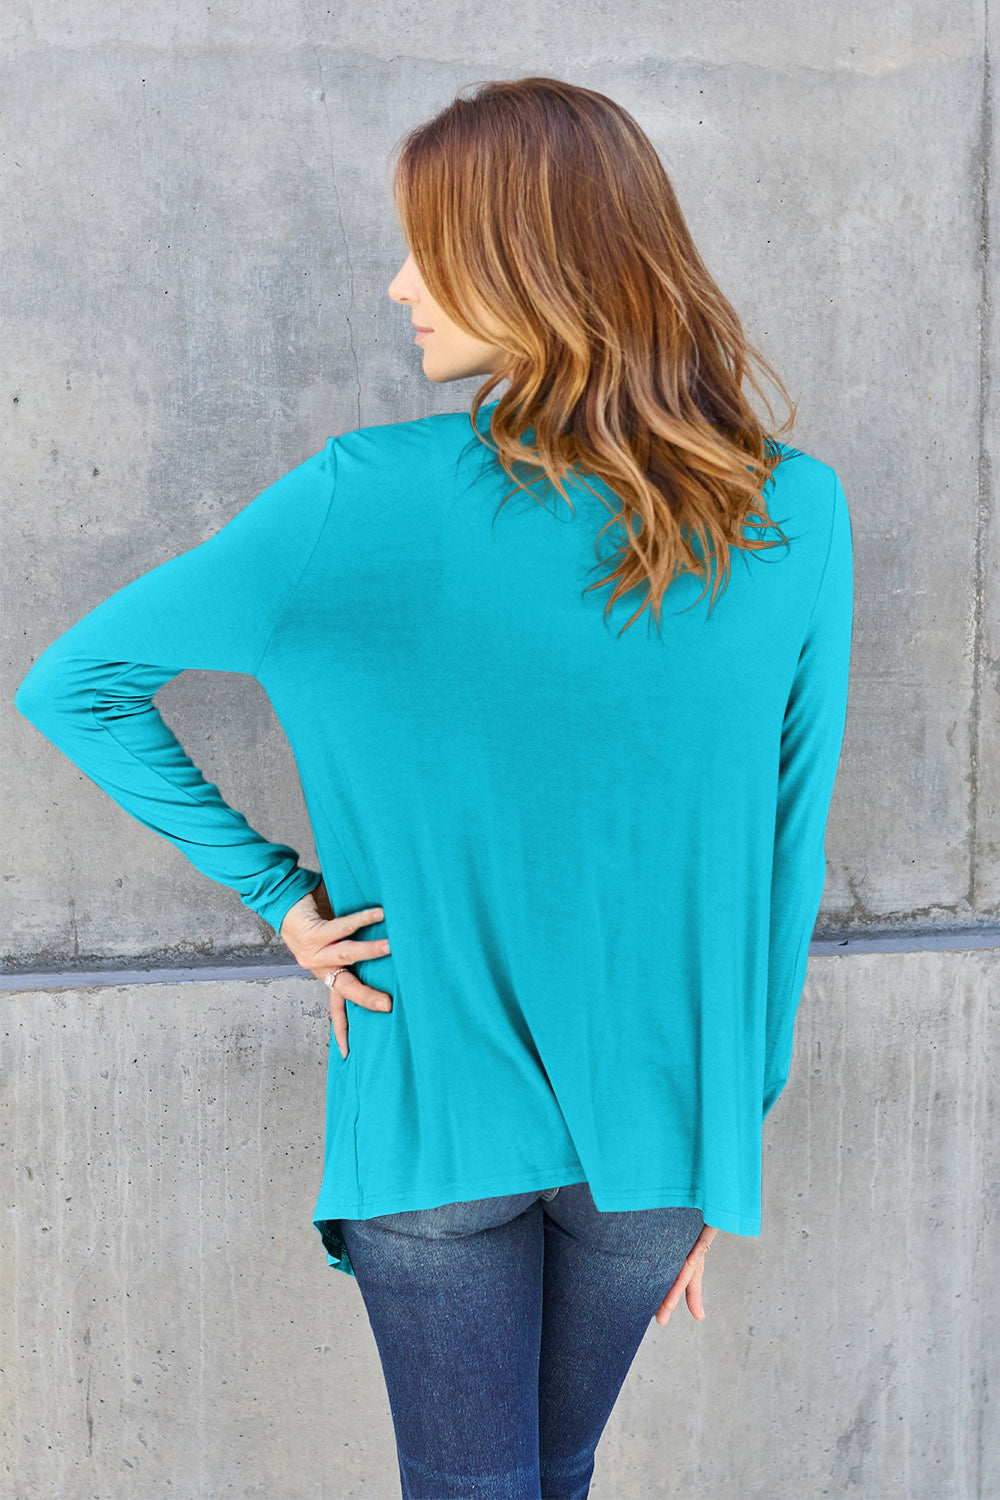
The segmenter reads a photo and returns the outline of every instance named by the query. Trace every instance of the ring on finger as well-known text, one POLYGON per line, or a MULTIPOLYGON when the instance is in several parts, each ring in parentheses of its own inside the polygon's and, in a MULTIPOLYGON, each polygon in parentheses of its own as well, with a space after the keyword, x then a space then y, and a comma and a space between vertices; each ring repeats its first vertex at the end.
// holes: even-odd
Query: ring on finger
POLYGON ((335 984, 336 977, 345 970, 347 966, 342 966, 332 971, 327 971, 324 975, 324 982, 328 988, 333 989, 335 984))

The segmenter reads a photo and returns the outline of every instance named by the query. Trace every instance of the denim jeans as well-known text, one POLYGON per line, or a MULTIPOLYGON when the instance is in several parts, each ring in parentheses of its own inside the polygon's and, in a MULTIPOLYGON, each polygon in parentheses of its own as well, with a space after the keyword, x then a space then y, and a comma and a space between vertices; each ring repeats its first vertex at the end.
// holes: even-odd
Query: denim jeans
POLYGON ((597 1445, 649 1323, 675 1280, 704 1223, 701 1209, 683 1206, 603 1213, 597 1210, 587 1183, 339 1222, 376 1342, 392 1412, 403 1500, 581 1500, 589 1494, 597 1445))

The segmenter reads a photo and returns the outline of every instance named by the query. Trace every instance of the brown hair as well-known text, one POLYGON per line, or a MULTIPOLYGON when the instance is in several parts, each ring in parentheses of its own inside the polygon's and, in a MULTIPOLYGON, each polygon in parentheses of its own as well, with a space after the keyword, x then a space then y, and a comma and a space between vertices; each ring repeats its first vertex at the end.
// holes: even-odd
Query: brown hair
POLYGON ((768 361, 748 344, 738 316, 711 278, 694 244, 668 176, 650 140, 627 111, 603 94, 548 77, 481 83, 472 98, 461 97, 403 138, 391 185, 403 232, 430 293, 459 328, 506 351, 502 366, 476 392, 469 415, 478 438, 495 452, 517 488, 526 489, 514 469, 542 470, 573 509, 560 477, 586 470, 605 482, 622 504, 603 529, 620 522, 625 535, 618 569, 587 587, 618 581, 606 607, 646 578, 650 592, 627 626, 650 604, 658 626, 663 595, 676 572, 704 570, 707 589, 713 542, 727 580, 730 545, 753 550, 776 545, 776 539, 746 537, 741 528, 751 516, 781 531, 767 514, 761 490, 784 455, 760 423, 742 390, 744 378, 763 396, 750 362, 770 376, 790 406, 781 434, 793 426, 797 407, 768 361), (505 378, 510 383, 491 415, 491 445, 476 421, 487 396, 505 378), (535 443, 521 441, 531 427, 535 443))

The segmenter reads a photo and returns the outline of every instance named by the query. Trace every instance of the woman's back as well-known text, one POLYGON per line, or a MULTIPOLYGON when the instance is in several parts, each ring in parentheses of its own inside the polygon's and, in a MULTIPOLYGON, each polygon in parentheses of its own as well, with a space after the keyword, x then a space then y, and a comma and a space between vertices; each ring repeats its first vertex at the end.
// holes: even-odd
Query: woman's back
POLYGON ((346 432, 267 490, 213 538, 121 589, 49 647, 18 690, 17 707, 128 810, 177 844, 208 875, 230 885, 274 927, 317 878, 297 867, 296 851, 266 842, 205 783, 150 703, 156 688, 185 667, 252 672, 265 686, 295 753, 327 891, 335 913, 382 905, 386 917, 357 936, 389 936, 392 955, 354 965, 360 979, 394 996, 389 1014, 352 1006, 349 1056, 330 1050, 325 1176, 314 1214, 334 1264, 351 1271, 333 1222, 586 1180, 599 1210, 696 1204, 710 1224, 745 1236, 760 1233, 761 1120, 785 1083, 808 946, 825 878, 823 836, 845 722, 852 605, 851 520, 834 470, 789 448, 766 490, 767 510, 789 541, 755 553, 732 548, 730 578, 713 603, 690 572, 670 584, 657 632, 647 613, 625 630, 641 591, 620 598, 605 618, 606 591, 583 592, 604 568, 594 543, 612 512, 580 482, 567 481, 576 514, 546 481, 506 501, 510 479, 459 413, 346 432))

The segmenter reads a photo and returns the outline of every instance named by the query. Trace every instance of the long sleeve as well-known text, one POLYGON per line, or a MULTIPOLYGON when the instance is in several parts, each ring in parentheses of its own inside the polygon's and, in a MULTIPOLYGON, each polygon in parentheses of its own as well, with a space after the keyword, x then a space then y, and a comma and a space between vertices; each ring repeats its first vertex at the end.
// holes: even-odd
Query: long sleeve
POLYGON ((829 545, 818 591, 799 656, 783 719, 771 892, 764 1106, 765 1117, 782 1091, 790 1069, 795 1020, 805 981, 809 942, 813 932, 826 878, 825 832, 846 721, 853 615, 853 571, 851 522, 842 486, 834 475, 835 489, 829 545))
POLYGON ((13 701, 19 712, 129 814, 173 843, 205 876, 230 887, 277 932, 288 909, 319 882, 320 873, 300 867, 295 849, 265 840, 201 775, 151 701, 161 685, 188 668, 257 674, 275 629, 323 531, 332 501, 336 475, 335 438, 327 446, 270 486, 208 540, 148 571, 107 598, 44 650, 19 685, 13 701))

